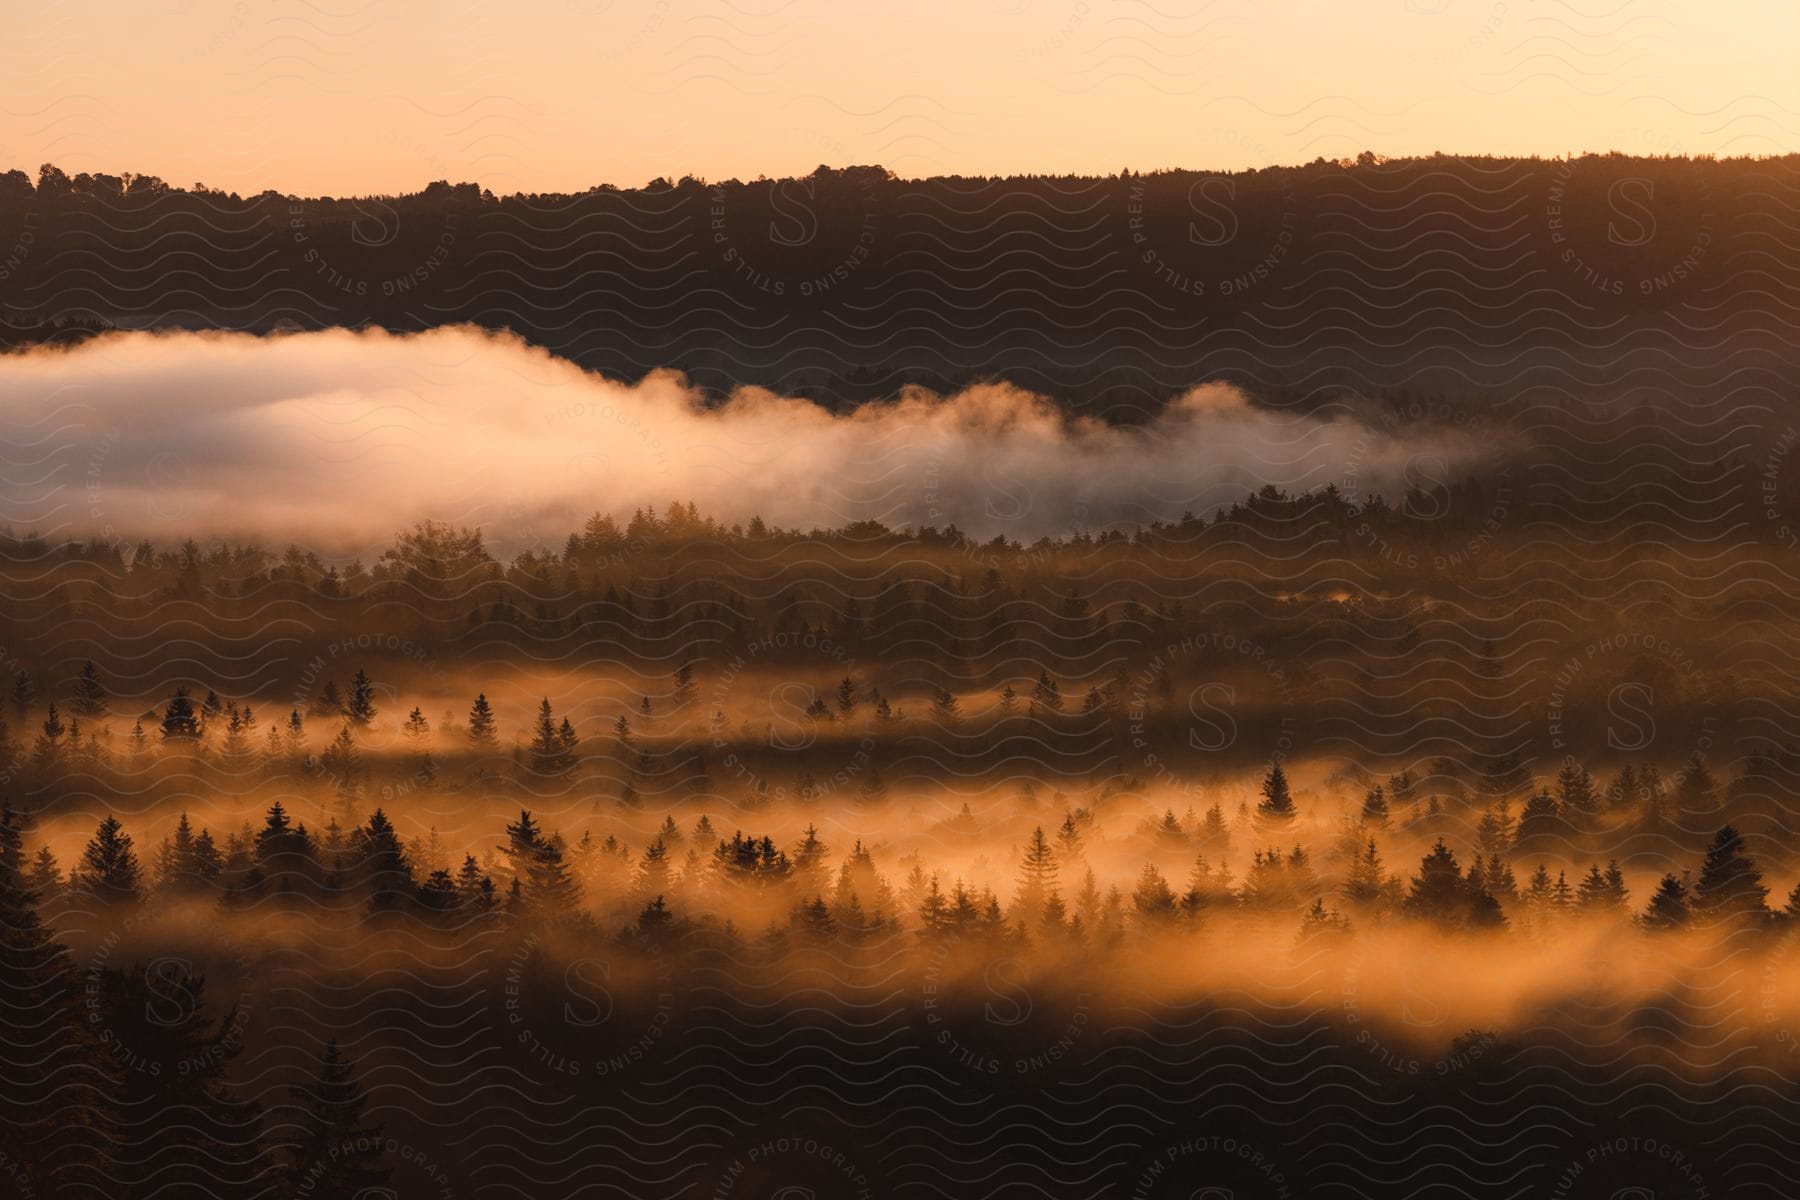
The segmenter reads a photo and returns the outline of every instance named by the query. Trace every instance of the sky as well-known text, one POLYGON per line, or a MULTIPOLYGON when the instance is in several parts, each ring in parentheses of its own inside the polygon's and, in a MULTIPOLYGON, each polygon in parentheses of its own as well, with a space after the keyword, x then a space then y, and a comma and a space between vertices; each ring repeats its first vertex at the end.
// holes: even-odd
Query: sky
POLYGON ((917 0, 904 4, 807 0, 68 0, 11 7, 0 49, 0 167, 150 173, 176 184, 328 196, 413 190, 432 179, 473 180, 498 192, 578 190, 601 182, 634 187, 656 177, 750 178, 877 162, 903 176, 1244 167, 1359 154, 1652 152, 1768 155, 1800 150, 1800 77, 1790 62, 1800 38, 1800 5, 1772 0, 1363 0, 1347 5, 1308 0, 917 0))

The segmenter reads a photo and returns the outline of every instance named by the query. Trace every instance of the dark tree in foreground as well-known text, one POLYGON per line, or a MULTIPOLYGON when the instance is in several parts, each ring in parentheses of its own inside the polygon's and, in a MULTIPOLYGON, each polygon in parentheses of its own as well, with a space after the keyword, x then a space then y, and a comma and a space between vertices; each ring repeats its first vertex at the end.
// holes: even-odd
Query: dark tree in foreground
POLYGON ((300 1111, 297 1130, 286 1140, 291 1194, 325 1200, 347 1200, 388 1194, 384 1189, 391 1172, 384 1164, 381 1124, 365 1121, 366 1095, 352 1076, 352 1065, 340 1055, 335 1038, 321 1052, 317 1075, 306 1084, 290 1090, 295 1105, 300 1111))
POLYGON ((21 828, 9 804, 0 809, 0 1148, 5 1164, 22 1172, 0 1181, 0 1193, 9 1185, 20 1196, 52 1196, 73 1190, 104 1166, 103 1143, 109 1135, 102 1123, 117 1084, 103 1052, 91 1040, 83 1017, 81 980, 67 951, 38 917, 38 898, 27 885, 21 828))
POLYGON ((207 1014, 205 978, 178 959, 162 958, 126 969, 103 971, 96 985, 100 1021, 112 1045, 131 1057, 119 1103, 119 1145, 108 1175, 118 1189, 110 1194, 129 1196, 224 1195, 252 1197, 271 1194, 277 1171, 263 1145, 260 1112, 255 1103, 238 1097, 226 1078, 229 1065, 241 1050, 242 1014, 231 1010, 215 1023, 207 1014))

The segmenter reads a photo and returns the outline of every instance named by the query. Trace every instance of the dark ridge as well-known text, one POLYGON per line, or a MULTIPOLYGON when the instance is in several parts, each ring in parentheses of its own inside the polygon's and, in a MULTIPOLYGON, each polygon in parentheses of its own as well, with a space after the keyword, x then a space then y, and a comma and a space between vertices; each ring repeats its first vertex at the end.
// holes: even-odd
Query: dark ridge
POLYGON ((114 327, 274 331, 374 326, 409 332, 457 322, 511 331, 581 364, 627 380, 667 366, 714 392, 756 384, 843 407, 917 384, 946 390, 993 375, 1058 396, 1073 406, 1129 420, 1201 378, 1226 378, 1263 393, 1405 385, 1463 394, 1543 388, 1584 394, 1738 370, 1787 372, 1793 354, 1775 332, 1791 324, 1800 275, 1783 249, 1800 195, 1800 156, 1729 160, 1592 155, 1565 160, 1446 156, 1389 160, 1364 156, 1234 173, 1178 170, 1104 177, 898 178, 880 167, 822 168, 802 179, 654 182, 645 188, 498 196, 473 183, 435 182, 408 196, 307 198, 172 187, 155 176, 10 172, 0 177, 0 346, 56 343, 114 327))

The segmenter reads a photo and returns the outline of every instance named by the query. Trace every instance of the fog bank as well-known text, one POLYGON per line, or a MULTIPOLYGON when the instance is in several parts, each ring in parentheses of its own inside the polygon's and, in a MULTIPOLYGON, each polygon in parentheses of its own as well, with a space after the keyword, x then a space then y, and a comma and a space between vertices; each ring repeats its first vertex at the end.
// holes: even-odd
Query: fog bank
POLYGON ((591 373, 511 336, 457 327, 413 335, 337 330, 266 337, 240 334, 110 334, 69 350, 37 350, 0 358, 0 426, 5 442, 0 518, 18 530, 89 536, 256 536, 350 548, 382 544, 401 526, 426 517, 482 527, 500 545, 559 544, 588 515, 688 500, 721 519, 810 528, 874 519, 892 526, 947 525, 1026 541, 1209 512, 1266 483, 1293 490, 1348 479, 1360 492, 1439 482, 1495 450, 1477 431, 1375 420, 1345 409, 1323 418, 1270 411, 1226 384, 1203 383, 1172 399, 1153 423, 1133 428, 1067 416, 1050 400, 999 382, 944 397, 919 390, 845 414, 752 388, 711 406, 676 373, 659 372, 632 386, 591 373))

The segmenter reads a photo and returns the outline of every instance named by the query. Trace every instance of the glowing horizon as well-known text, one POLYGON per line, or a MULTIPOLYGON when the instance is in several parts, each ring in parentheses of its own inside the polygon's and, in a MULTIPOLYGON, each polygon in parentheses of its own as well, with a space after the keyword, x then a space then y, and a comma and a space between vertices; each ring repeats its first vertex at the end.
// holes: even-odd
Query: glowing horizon
POLYGON ((789 6, 710 12, 665 0, 536 4, 517 14, 401 0, 344 10, 285 4, 266 13, 226 0, 135 7, 101 0, 16 16, 0 59, 12 87, 0 121, 0 168, 142 173, 244 193, 347 195, 412 191, 435 179, 476 182, 499 193, 637 186, 657 177, 752 178, 806 173, 817 165, 880 164, 907 178, 935 175, 1094 174, 1187 167, 1231 169, 1378 153, 1394 157, 1442 152, 1555 157, 1586 152, 1755 156, 1800 150, 1800 90, 1785 62, 1800 15, 1762 0, 1721 13, 1692 4, 1635 3, 1607 12, 1531 12, 1510 0, 1411 0, 1380 11, 1301 11, 1294 5, 1219 4, 1185 15, 1144 6, 993 1, 968 8, 936 2, 903 15, 789 6))

